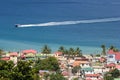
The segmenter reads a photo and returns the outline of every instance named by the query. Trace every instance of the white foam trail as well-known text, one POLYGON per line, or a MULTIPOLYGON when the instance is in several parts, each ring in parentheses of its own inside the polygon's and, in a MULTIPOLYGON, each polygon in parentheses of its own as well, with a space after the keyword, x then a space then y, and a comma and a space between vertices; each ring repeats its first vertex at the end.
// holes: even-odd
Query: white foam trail
POLYGON ((37 24, 24 24, 26 25, 19 24, 18 27, 27 27, 40 26, 52 26, 65 25, 79 24, 83 24, 94 23, 98 23, 109 22, 120 21, 120 17, 116 17, 118 18, 108 18, 98 19, 84 20, 74 21, 70 21, 56 22, 50 22, 37 24))

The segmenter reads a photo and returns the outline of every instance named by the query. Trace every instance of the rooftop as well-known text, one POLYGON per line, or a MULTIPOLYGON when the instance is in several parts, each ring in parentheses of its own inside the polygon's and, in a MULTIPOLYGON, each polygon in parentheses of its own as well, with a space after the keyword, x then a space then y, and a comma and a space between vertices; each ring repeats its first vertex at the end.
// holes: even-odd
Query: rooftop
POLYGON ((88 68, 82 68, 81 70, 87 71, 91 71, 95 70, 91 67, 86 67, 88 68))

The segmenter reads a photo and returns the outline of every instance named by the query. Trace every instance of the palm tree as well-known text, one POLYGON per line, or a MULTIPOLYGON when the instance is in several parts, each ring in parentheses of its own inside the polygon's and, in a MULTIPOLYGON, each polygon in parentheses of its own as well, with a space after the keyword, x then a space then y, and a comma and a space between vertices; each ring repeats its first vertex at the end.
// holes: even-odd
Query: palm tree
POLYGON ((75 55, 78 56, 80 56, 81 58, 82 54, 81 51, 79 47, 77 47, 75 51, 75 55))
POLYGON ((67 57, 67 59, 70 57, 69 52, 67 49, 64 51, 64 53, 67 57))
POLYGON ((46 54, 46 57, 48 53, 49 55, 51 53, 51 49, 46 45, 42 48, 42 53, 45 54, 46 54))
POLYGON ((110 50, 114 50, 112 51, 117 52, 120 51, 114 46, 110 46, 110 50))
POLYGON ((58 50, 59 51, 63 53, 64 55, 65 53, 65 48, 62 46, 60 46, 58 50))
POLYGON ((110 50, 113 50, 115 48, 112 44, 110 47, 110 50))
POLYGON ((2 54, 3 54, 3 50, 1 48, 0 51, 0 59, 2 54))
POLYGON ((106 49, 105 45, 101 45, 102 50, 103 48, 102 54, 105 55, 106 55, 106 49))
POLYGON ((72 56, 70 55, 74 56, 75 54, 74 53, 74 49, 72 48, 69 49, 69 54, 67 55, 72 56))

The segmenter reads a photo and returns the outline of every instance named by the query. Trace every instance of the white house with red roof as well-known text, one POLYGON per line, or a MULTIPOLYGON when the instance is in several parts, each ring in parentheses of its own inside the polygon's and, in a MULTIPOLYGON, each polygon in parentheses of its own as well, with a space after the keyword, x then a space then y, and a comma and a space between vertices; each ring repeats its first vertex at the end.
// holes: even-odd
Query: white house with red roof
POLYGON ((9 52, 10 60, 12 60, 16 65, 17 61, 18 53, 16 52, 11 52, 10 54, 9 52))
POLYGON ((32 49, 27 49, 29 50, 23 50, 21 53, 21 57, 26 59, 27 60, 34 60, 35 58, 35 54, 36 56, 37 51, 32 49))
POLYGON ((120 63, 120 52, 114 52, 113 50, 109 50, 107 53, 107 64, 112 63, 116 63, 114 64, 120 63))

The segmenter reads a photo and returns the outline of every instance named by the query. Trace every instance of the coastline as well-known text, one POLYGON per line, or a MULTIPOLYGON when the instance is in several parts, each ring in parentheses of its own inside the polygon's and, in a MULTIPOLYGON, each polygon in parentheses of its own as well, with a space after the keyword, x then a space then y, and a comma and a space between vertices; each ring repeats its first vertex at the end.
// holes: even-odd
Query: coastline
POLYGON ((1 43, 0 48, 6 51, 20 51, 26 49, 34 49, 38 51, 39 53, 41 49, 44 45, 48 45, 52 50, 52 53, 56 52, 59 48, 61 46, 63 46, 67 49, 71 47, 74 48, 79 47, 82 51, 83 54, 100 54, 102 51, 101 47, 86 46, 75 45, 71 45, 57 44, 46 43, 42 43, 28 42, 13 41, 11 40, 2 40, 4 39, 0 40, 0 45, 1 43))

